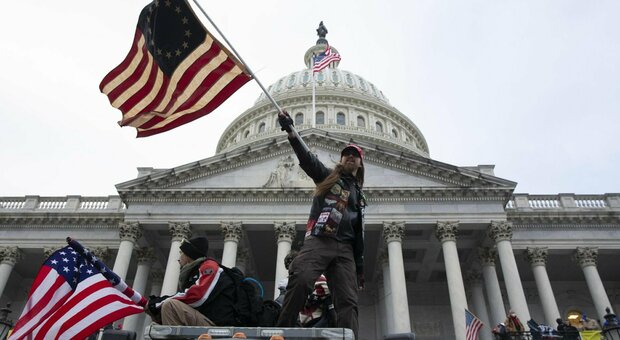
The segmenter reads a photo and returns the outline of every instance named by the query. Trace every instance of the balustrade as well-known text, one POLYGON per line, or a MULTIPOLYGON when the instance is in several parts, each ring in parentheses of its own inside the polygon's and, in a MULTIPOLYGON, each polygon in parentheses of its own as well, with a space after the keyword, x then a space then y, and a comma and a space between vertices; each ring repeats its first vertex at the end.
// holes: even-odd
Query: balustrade
POLYGON ((571 194, 549 195, 539 195, 515 194, 506 204, 505 209, 520 209, 524 208, 537 209, 606 209, 616 207, 617 203, 613 203, 620 200, 617 195, 575 195, 571 194))

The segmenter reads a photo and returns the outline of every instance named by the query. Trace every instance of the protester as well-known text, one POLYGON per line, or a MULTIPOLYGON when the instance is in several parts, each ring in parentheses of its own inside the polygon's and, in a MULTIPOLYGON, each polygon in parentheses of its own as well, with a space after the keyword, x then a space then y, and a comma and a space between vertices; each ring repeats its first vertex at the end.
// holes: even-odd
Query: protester
POLYGON ((315 327, 319 328, 332 327, 336 327, 337 323, 337 318, 329 288, 327 284, 325 276, 321 275, 315 283, 313 292, 309 295, 305 305, 301 312, 299 314, 299 320, 302 327, 315 327))
POLYGON ((558 324, 557 329, 558 333, 562 336, 564 340, 576 340, 580 339, 579 332, 577 328, 571 325, 569 321, 567 320, 562 320, 561 318, 557 318, 556 321, 558 324))
POLYGON ((348 145, 342 150, 340 160, 334 169, 329 169, 313 154, 305 146, 292 130, 293 122, 287 112, 279 112, 279 122, 283 130, 288 132, 288 139, 299 161, 301 169, 317 184, 306 229, 306 234, 303 246, 289 269, 289 279, 282 311, 277 325, 281 327, 293 327, 296 323, 299 311, 303 308, 308 296, 312 292, 315 281, 324 273, 332 293, 337 314, 337 327, 352 328, 357 338, 358 330, 358 301, 357 290, 364 287, 363 256, 364 247, 363 238, 363 216, 366 203, 362 190, 364 178, 363 153, 362 149, 356 145, 348 145))
POLYGON ((504 323, 506 327, 506 331, 510 333, 521 333, 525 331, 525 327, 524 326, 517 316, 516 313, 511 310, 508 314, 506 319, 504 323))
POLYGON ((188 241, 184 239, 180 246, 180 257, 178 261, 181 266, 179 281, 179 292, 174 295, 161 297, 151 296, 149 300, 147 313, 152 316, 154 321, 163 325, 182 326, 225 326, 226 321, 233 313, 233 297, 229 292, 233 286, 232 281, 227 275, 222 275, 223 271, 215 260, 207 258, 207 253, 209 245, 207 238, 203 237, 196 237, 188 241), (208 299, 212 296, 218 297, 215 301, 208 299))
MULTIPOLYGON (((288 284, 288 276, 278 281, 277 286, 279 290, 279 295, 275 300, 275 302, 282 306, 284 301, 284 297, 286 292, 286 288, 288 284)), ((296 257, 298 253, 296 250, 292 250, 286 255, 284 259, 284 263, 286 270, 289 270, 290 266, 290 265, 295 257, 296 257)))
MULTIPOLYGON (((336 317, 335 310, 325 276, 321 275, 314 285, 314 290, 309 296, 302 310, 299 315, 298 325, 302 327, 336 327, 336 317)), ((281 294, 276 298, 275 302, 282 306, 286 292, 286 287, 288 283, 288 276, 278 283, 278 288, 281 294)), ((285 268, 288 270, 292 262, 299 252, 292 250, 284 259, 285 268)))
POLYGON ((583 314, 581 319, 580 322, 579 330, 601 330, 601 328, 599 324, 596 320, 589 318, 588 318, 586 314, 583 314))

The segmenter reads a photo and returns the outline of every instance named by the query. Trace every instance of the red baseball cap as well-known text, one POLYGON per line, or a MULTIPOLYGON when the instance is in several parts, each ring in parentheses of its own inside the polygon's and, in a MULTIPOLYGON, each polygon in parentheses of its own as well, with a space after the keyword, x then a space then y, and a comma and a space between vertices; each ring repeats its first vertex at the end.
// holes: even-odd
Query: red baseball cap
POLYGON ((363 151, 360 147, 354 144, 348 144, 341 152, 341 158, 345 152, 345 151, 349 150, 353 150, 358 154, 362 161, 363 161, 364 158, 363 151))

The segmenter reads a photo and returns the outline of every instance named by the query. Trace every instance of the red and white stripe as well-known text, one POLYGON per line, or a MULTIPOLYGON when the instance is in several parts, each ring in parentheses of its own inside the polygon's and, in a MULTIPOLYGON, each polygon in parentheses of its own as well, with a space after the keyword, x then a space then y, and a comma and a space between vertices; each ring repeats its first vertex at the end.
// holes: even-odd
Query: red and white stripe
POLYGON ((339 61, 342 59, 338 53, 333 53, 331 49, 331 46, 327 45, 325 52, 324 51, 325 56, 322 60, 317 63, 316 62, 313 66, 313 72, 319 72, 330 65, 332 62, 339 61))
POLYGON ((467 328, 466 333, 466 340, 478 340, 478 336, 481 328, 482 328, 483 324, 482 323, 478 318, 474 318, 471 323, 467 328))
MULTIPOLYGON (((79 283, 75 292, 57 308, 50 310, 54 312, 42 318, 38 318, 38 322, 28 321, 28 327, 24 327, 18 330, 17 325, 10 339, 20 339, 24 338, 33 339, 65 339, 84 338, 93 333, 105 325, 127 316, 143 312, 143 308, 137 305, 126 295, 111 285, 109 281, 101 274, 96 274, 79 283)), ((33 295, 28 301, 32 301, 35 296, 33 295)), ((42 285, 39 289, 43 289, 42 285)))
POLYGON ((45 320, 65 302, 70 297, 73 292, 70 285, 54 269, 44 265, 36 277, 29 294, 29 298, 19 319, 14 328, 10 339, 20 339, 27 335, 37 326, 45 320))
POLYGON ((123 112, 123 119, 118 123, 122 126, 132 126, 137 128, 139 137, 149 136, 166 131, 199 118, 213 111, 242 86, 252 78, 245 72, 245 68, 216 40, 208 33, 204 41, 180 63, 171 76, 167 76, 160 68, 146 46, 143 34, 137 28, 131 50, 124 61, 107 75, 100 84, 100 91, 107 95, 111 104, 123 112))

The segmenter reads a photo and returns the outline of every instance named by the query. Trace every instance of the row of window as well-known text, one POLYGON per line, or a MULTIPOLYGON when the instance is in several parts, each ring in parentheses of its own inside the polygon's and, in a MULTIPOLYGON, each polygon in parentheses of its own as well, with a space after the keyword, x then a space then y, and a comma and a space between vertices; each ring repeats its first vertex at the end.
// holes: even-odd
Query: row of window
MULTIPOLYGON (((372 83, 366 82, 363 78, 356 76, 359 86, 357 86, 353 75, 347 72, 343 72, 344 78, 344 82, 351 88, 358 87, 361 91, 373 94, 376 97, 387 102, 387 99, 380 90, 376 89, 372 83)), ((286 88, 290 89, 295 86, 297 74, 291 74, 286 80, 283 78, 276 83, 269 86, 268 91, 270 93, 280 92, 286 88)), ((341 81, 341 77, 338 71, 328 68, 317 73, 316 76, 317 81, 320 85, 325 81, 327 76, 326 73, 330 74, 331 81, 334 85, 338 85, 341 81), (332 70, 331 74, 328 70, 332 70)), ((309 84, 311 75, 311 71, 304 71, 301 76, 301 83, 305 86, 309 84)), ((262 93, 258 100, 265 99, 265 95, 262 93)))
MULTIPOLYGON (((315 124, 320 125, 325 124, 325 113, 321 111, 317 111, 315 118, 315 124)), ((344 113, 338 112, 336 116, 336 121, 337 125, 346 125, 346 117, 344 113)), ((304 124, 304 114, 300 112, 294 116, 294 121, 295 125, 299 126, 304 124)), ((365 120, 364 116, 357 116, 357 127, 366 127, 365 120)), ((375 131, 382 133, 384 131, 382 122, 375 122, 375 131)), ((258 127, 258 134, 265 132, 266 126, 265 122, 261 122, 258 127)), ((394 138, 398 138, 399 136, 397 129, 392 129, 391 133, 394 138)), ((250 131, 247 129, 244 133, 244 138, 248 138, 250 131)), ((277 120, 275 121, 276 127, 278 126, 277 120)), ((408 136, 405 140, 409 141, 408 136)))

